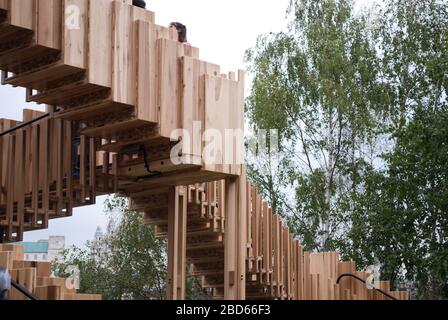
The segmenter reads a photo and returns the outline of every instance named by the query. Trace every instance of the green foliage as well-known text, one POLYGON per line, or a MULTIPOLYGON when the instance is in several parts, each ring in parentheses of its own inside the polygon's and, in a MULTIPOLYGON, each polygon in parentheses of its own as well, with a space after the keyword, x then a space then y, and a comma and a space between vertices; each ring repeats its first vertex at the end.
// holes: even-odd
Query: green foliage
POLYGON ((127 201, 122 198, 109 198, 105 205, 110 218, 108 230, 102 239, 89 242, 86 249, 72 248, 65 253, 64 262, 56 267, 57 274, 62 274, 70 266, 77 266, 80 271, 80 293, 98 293, 103 295, 103 299, 111 300, 130 299, 138 300, 151 299, 163 299, 165 295, 166 261, 166 245, 164 240, 156 239, 151 227, 141 224, 141 214, 127 210, 127 201))
POLYGON ((289 10, 291 20, 288 32, 261 36, 255 48, 247 52, 246 59, 253 77, 252 92, 247 101, 249 118, 253 131, 272 128, 279 129, 280 159, 273 168, 256 155, 249 156, 249 174, 271 201, 275 210, 289 217, 290 227, 300 235, 306 248, 322 250, 335 249, 334 242, 339 237, 337 226, 344 222, 346 212, 339 211, 339 205, 348 189, 354 187, 344 182, 350 179, 354 163, 358 160, 363 146, 368 143, 376 123, 375 113, 379 103, 377 66, 379 62, 373 44, 370 40, 373 36, 366 27, 366 19, 355 19, 350 1, 303 1, 292 1, 289 10), (287 194, 295 194, 295 201, 287 194), (316 196, 306 199, 311 193, 316 196), (303 212, 305 206, 308 212, 303 212))
POLYGON ((447 168, 448 158, 448 109, 446 105, 433 111, 427 108, 414 110, 414 116, 408 125, 397 133, 397 145, 394 151, 387 156, 389 167, 385 175, 381 188, 388 202, 381 205, 378 209, 378 217, 372 221, 373 229, 377 233, 372 234, 372 240, 379 243, 384 247, 377 251, 378 256, 384 256, 383 261, 389 261, 384 270, 386 274, 394 278, 400 276, 415 283, 420 298, 448 298, 448 172, 447 168))
MULTIPOLYGON (((65 277, 72 276, 68 272, 71 266, 76 266, 80 272, 80 293, 87 293, 102 294, 105 300, 120 300, 124 299, 141 300, 165 300, 166 292, 167 248, 165 240, 155 238, 152 227, 141 224, 141 213, 129 211, 126 199, 113 197, 106 200, 105 209, 109 216, 109 224, 107 232, 101 239, 88 242, 85 249, 73 247, 65 251, 63 261, 53 266, 56 275, 65 277)), ((204 299, 208 296, 201 287, 197 278, 187 277, 187 299, 204 299)))
POLYGON ((391 279, 396 287, 410 282, 420 298, 448 298, 447 213, 447 163, 448 21, 448 2, 444 0, 388 0, 368 11, 355 13, 352 0, 291 0, 289 8, 289 29, 284 32, 259 36, 256 47, 247 51, 246 58, 252 77, 252 91, 246 103, 252 132, 273 128, 280 129, 279 153, 275 158, 248 150, 249 176, 276 210, 281 213, 307 250, 339 250, 345 259, 354 259, 360 267, 381 263, 384 278, 391 279))

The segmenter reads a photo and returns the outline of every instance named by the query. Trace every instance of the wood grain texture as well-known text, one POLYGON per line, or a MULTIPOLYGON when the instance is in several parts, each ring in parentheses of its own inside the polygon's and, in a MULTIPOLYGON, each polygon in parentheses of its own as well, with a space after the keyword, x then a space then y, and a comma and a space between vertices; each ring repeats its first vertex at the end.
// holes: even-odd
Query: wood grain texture
POLYGON ((87 39, 88 17, 88 0, 64 0, 63 7, 64 16, 63 23, 63 41, 62 43, 63 59, 64 64, 83 69, 87 68, 87 47, 88 43, 87 39))
POLYGON ((39 45, 54 49, 61 50, 61 43, 62 39, 61 36, 62 20, 63 16, 62 7, 62 0, 36 0, 35 4, 37 7, 37 42, 39 45))

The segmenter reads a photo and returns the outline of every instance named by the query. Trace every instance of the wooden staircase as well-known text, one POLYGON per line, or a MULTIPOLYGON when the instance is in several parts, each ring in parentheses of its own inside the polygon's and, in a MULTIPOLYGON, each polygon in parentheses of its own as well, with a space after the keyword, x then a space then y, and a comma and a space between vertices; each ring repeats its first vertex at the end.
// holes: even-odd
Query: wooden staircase
MULTIPOLYGON (((198 184, 187 187, 180 187, 173 197, 185 197, 186 213, 186 261, 189 266, 189 274, 200 278, 200 284, 203 289, 213 289, 213 297, 218 298, 224 298, 224 242, 225 218, 221 200, 224 195, 224 181, 205 184, 198 184)), ((143 222, 154 226, 157 237, 169 238, 169 211, 174 208, 169 208, 170 200, 170 190, 157 190, 162 193, 137 197, 133 195, 130 210, 143 211, 143 222)))
MULTIPOLYGON (((53 118, 77 122, 79 130, 76 134, 100 140, 98 151, 118 153, 130 145, 141 144, 147 151, 150 163, 160 175, 159 181, 152 180, 150 184, 170 184, 182 182, 194 183, 199 176, 203 180, 215 180, 239 173, 238 166, 206 167, 201 164, 202 148, 201 141, 193 142, 199 144, 197 151, 189 150, 182 156, 183 166, 175 166, 171 163, 170 151, 182 135, 172 138, 173 131, 179 129, 191 130, 195 120, 204 124, 199 136, 208 128, 208 119, 218 117, 222 104, 234 100, 234 108, 241 110, 217 126, 230 129, 243 127, 242 114, 244 79, 242 71, 238 82, 234 73, 220 75, 219 66, 198 60, 199 49, 177 43, 177 33, 173 30, 154 24, 154 13, 129 5, 130 1, 96 0, 0 0, 1 17, 0 32, 0 68, 2 72, 2 84, 27 88, 26 101, 56 106, 53 118), (61 13, 69 11, 75 5, 80 15, 77 28, 61 22, 68 18, 61 13), (192 179, 191 171, 195 171, 192 179), (192 160, 186 161, 187 156, 192 160)), ((137 153, 137 157, 130 159, 123 157, 118 159, 117 170, 120 177, 120 189, 135 187, 135 179, 148 174, 142 154, 137 153)))
MULTIPOLYGON (((15 185, 14 195, 9 197, 10 203, 1 202, 0 216, 6 217, 1 224, 9 228, 5 240, 21 240, 23 232, 48 226, 48 218, 70 216, 74 207, 92 204, 96 195, 117 192, 127 194, 156 187, 188 184, 200 181, 213 181, 241 174, 240 165, 223 165, 218 161, 213 165, 203 165, 202 152, 203 144, 200 138, 207 128, 242 128, 244 77, 241 71, 237 82, 235 74, 221 75, 218 66, 199 60, 199 49, 178 43, 176 31, 154 24, 154 13, 131 5, 131 1, 91 0, 0 0, 0 64, 2 84, 26 88, 26 101, 49 105, 47 109, 52 113, 50 118, 2 138, 2 149, 21 161, 17 162, 10 160, 10 168, 6 167, 7 158, 3 163, 3 185, 15 185), (187 146, 184 133, 172 137, 172 132, 180 128, 193 135, 193 120, 201 123, 196 141, 187 146), (66 13, 74 7, 79 15, 78 26, 74 27, 63 22, 70 18, 66 13), (178 152, 182 165, 172 163, 171 150, 180 140, 184 141, 178 152), (216 123, 224 105, 235 109, 234 115, 216 123), (72 176, 73 164, 81 157, 80 178, 72 176), (77 155, 71 148, 75 139, 82 142, 77 155), (52 177, 36 177, 45 173, 47 166, 52 169, 52 177), (27 162, 34 157, 35 153, 34 168, 27 168, 27 162), (46 164, 44 156, 57 155, 46 164), (16 173, 7 181, 8 172, 16 173), (24 175, 32 175, 31 179, 24 179, 24 175)), ((29 121, 29 112, 23 119, 29 121)))
MULTIPOLYGON (((211 162, 206 159, 208 145, 202 138, 213 132, 224 136, 227 130, 244 131, 244 72, 221 74, 220 66, 199 60, 199 49, 176 42, 176 31, 154 24, 154 13, 131 5, 131 0, 0 0, 0 64, 2 84, 26 88, 26 101, 47 105, 48 117, 31 123, 41 113, 25 110, 23 120, 27 125, 0 137, 0 224, 3 241, 21 241, 25 231, 47 228, 49 219, 71 216, 73 208, 93 204, 97 195, 114 193, 130 199, 131 209, 141 211, 144 223, 154 225, 157 236, 168 238, 168 281, 167 298, 184 299, 186 265, 191 275, 199 277, 203 288, 209 288, 216 299, 375 299, 379 297, 347 279, 338 286, 335 277, 347 269, 336 253, 314 254, 304 252, 300 244, 246 180, 244 165, 237 161, 237 154, 244 149, 243 140, 230 147, 233 159, 225 159, 226 150, 214 153, 211 162), (173 153, 181 162, 175 164, 173 153)), ((21 124, 4 118, 0 123, 0 133, 21 124)), ((400 298, 407 298, 402 293, 393 293, 400 298)), ((348 271, 357 272, 351 263, 348 271)))
MULTIPOLYGON (((96 158, 95 140, 84 137, 74 136, 76 124, 68 121, 46 118, 16 131, 12 134, 0 138, 0 149, 2 153, 0 177, 1 184, 5 187, 0 194, 0 226, 4 228, 4 240, 11 241, 22 241, 24 231, 31 231, 48 228, 49 220, 71 216, 74 208, 95 204, 96 196, 108 193, 109 189, 103 187, 106 182, 101 174, 103 165, 96 158), (73 143, 74 139, 79 139, 79 150, 74 150, 73 143), (75 170, 75 161, 80 161, 80 168, 75 170)), ((21 123, 15 121, 0 119, 0 125, 1 133, 21 123)), ((24 109, 23 118, 26 123, 44 113, 24 109)))

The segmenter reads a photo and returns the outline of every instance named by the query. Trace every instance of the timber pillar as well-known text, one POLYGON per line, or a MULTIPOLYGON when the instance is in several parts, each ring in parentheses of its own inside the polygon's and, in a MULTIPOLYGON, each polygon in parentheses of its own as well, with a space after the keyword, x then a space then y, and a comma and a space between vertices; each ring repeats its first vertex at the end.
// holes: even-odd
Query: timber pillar
POLYGON ((168 268, 167 291, 167 300, 185 300, 186 275, 186 244, 187 222, 187 187, 173 187, 169 189, 168 201, 168 268))
POLYGON ((246 300, 246 267, 247 245, 247 210, 245 201, 247 194, 247 188, 245 171, 243 167, 242 176, 235 178, 229 178, 226 180, 225 195, 225 212, 226 219, 225 223, 224 254, 224 300, 246 300))

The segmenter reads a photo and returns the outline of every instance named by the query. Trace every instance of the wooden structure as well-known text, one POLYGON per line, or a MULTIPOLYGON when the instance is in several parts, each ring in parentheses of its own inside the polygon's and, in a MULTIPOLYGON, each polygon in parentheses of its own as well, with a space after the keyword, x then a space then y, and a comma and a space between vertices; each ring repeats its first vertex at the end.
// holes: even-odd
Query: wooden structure
MULTIPOLYGON (((233 299, 351 299, 382 298, 346 279, 336 286, 337 275, 344 271, 355 272, 354 264, 340 262, 336 253, 314 254, 303 252, 299 243, 246 180, 244 165, 238 162, 237 155, 243 151, 243 141, 223 145, 224 149, 212 154, 212 161, 206 159, 208 144, 201 138, 217 132, 223 138, 230 129, 233 134, 244 129, 244 72, 221 74, 220 66, 199 60, 199 49, 176 42, 176 31, 154 24, 154 13, 132 6, 129 0, 0 0, 0 64, 2 84, 25 87, 27 101, 45 104, 51 116, 40 119, 41 113, 25 109, 23 121, 38 120, 0 136, 0 222, 2 239, 9 242, 20 241, 25 231, 47 228, 49 219, 70 216, 73 208, 93 204, 97 195, 113 193, 129 198, 132 209, 142 211, 144 222, 155 226, 157 236, 168 237, 168 299, 184 299, 186 264, 191 274, 200 277, 204 288, 210 288, 216 298, 233 299), (173 150, 179 162, 173 162, 173 150)), ((21 124, 4 118, 0 123, 0 133, 21 124)), ((402 293, 394 293, 397 297, 406 298, 402 293)))
MULTIPOLYGON (((101 296, 93 294, 76 294, 74 279, 58 278, 51 276, 51 262, 32 262, 24 260, 24 253, 23 246, 15 245, 0 244, 0 267, 8 271, 11 275, 12 279, 26 289, 37 298, 41 300, 101 300, 101 296)), ((13 300, 28 300, 25 296, 13 287, 9 294, 9 298, 13 300)))

